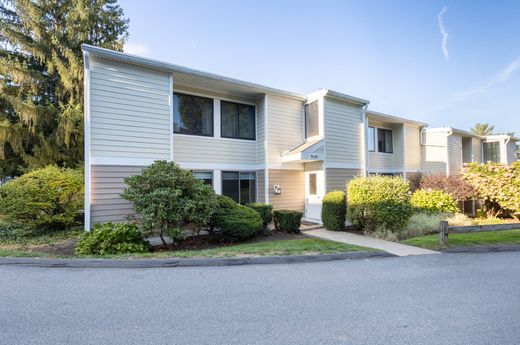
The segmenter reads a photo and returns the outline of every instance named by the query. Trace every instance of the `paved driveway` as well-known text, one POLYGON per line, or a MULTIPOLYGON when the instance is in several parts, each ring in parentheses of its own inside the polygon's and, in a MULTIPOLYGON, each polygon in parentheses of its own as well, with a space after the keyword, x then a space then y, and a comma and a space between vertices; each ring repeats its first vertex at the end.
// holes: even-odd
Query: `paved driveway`
POLYGON ((91 269, 0 267, 0 344, 226 344, 415 344, 520 344, 520 252, 479 254, 449 254, 283 265, 195 268, 143 269, 91 269))

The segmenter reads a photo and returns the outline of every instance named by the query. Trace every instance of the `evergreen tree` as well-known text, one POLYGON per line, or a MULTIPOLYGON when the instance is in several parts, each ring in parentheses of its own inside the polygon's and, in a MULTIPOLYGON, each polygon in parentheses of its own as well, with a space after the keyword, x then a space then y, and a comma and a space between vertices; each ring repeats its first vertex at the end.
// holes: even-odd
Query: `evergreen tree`
POLYGON ((83 160, 83 60, 81 44, 85 43, 116 50, 122 50, 127 34, 128 22, 116 0, 0 0, 0 170, 17 172, 21 169, 30 169, 51 164, 74 167, 83 160), (17 163, 23 166, 14 167, 17 163))

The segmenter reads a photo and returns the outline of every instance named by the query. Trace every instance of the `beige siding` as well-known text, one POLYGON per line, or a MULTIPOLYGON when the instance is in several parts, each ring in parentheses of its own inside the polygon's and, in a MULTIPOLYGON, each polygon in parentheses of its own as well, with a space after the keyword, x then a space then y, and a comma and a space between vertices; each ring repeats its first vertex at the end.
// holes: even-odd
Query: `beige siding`
POLYGON ((459 135, 453 134, 448 137, 448 149, 449 169, 449 173, 454 175, 458 174, 462 171, 463 163, 462 146, 463 148, 462 141, 462 137, 459 135))
POLYGON ((405 143, 406 165, 406 171, 421 171, 421 156, 420 133, 420 127, 415 125, 405 124, 405 143))
POLYGON ((170 147, 169 125, 170 121, 169 93, 170 89, 168 74, 96 58, 92 58, 90 62, 90 110, 91 132, 91 156, 122 157, 148 159, 168 159, 170 147))
POLYGON ((256 147, 257 163, 261 164, 265 163, 265 133, 264 129, 265 121, 264 96, 259 100, 258 99, 256 108, 257 116, 257 140, 256 147))
POLYGON ((265 202, 265 171, 263 170, 258 170, 257 173, 257 202, 265 202))
POLYGON ((468 163, 472 162, 473 158, 473 151, 472 138, 462 138, 462 155, 463 163, 468 163))
POLYGON ((304 182, 304 172, 299 170, 275 169, 269 169, 269 200, 275 209, 289 209, 301 211, 303 212, 305 199, 304 182), (280 185, 282 189, 282 195, 274 195, 272 189, 273 185, 280 185))
POLYGON ((132 203, 122 199, 120 196, 125 187, 124 178, 130 176, 140 173, 144 167, 131 166, 101 165, 93 165, 91 168, 91 220, 93 224, 100 222, 104 222, 111 221, 116 222, 125 221, 128 215, 132 214, 132 203))
POLYGON ((481 163, 483 162, 482 151, 482 140, 477 138, 472 138, 472 161, 475 162, 481 163))
POLYGON ((256 164, 257 160, 256 155, 257 145, 255 141, 247 140, 222 139, 210 137, 205 137, 188 135, 174 134, 174 160, 178 162, 216 163, 256 164))
POLYGON ((424 173, 446 173, 447 153, 447 147, 446 149, 447 142, 446 131, 440 131, 438 132, 428 132, 424 133, 425 144, 422 148, 422 169, 424 173))
POLYGON ((403 124, 396 124, 391 127, 393 134, 393 151, 394 165, 394 169, 402 171, 404 167, 403 165, 404 151, 404 145, 405 141, 403 135, 404 135, 403 124))
POLYGON ((268 95, 268 147, 269 163, 281 163, 281 154, 304 141, 304 126, 303 103, 304 102, 272 95, 268 95))
POLYGON ((362 174, 360 170, 352 169, 327 168, 325 172, 326 180, 326 186, 327 192, 335 190, 339 190, 344 191, 346 190, 346 183, 350 180, 362 174))
POLYGON ((402 124, 393 124, 370 120, 369 121, 369 126, 376 128, 376 152, 369 152, 369 171, 382 172, 392 172, 403 169, 404 144, 405 142, 403 126, 402 124), (377 152, 377 128, 389 129, 392 130, 393 146, 393 153, 387 153, 377 152))
POLYGON ((304 163, 304 170, 306 171, 310 171, 323 170, 323 163, 322 161, 318 161, 316 162, 312 162, 304 163))
POLYGON ((325 158, 327 163, 335 163, 352 164, 353 166, 361 168, 362 164, 362 155, 364 147, 362 142, 363 124, 361 106, 355 105, 326 97, 324 98, 325 146, 325 158))
POLYGON ((511 140, 510 140, 507 145, 506 147, 507 155, 507 164, 511 164, 517 161, 516 154, 517 149, 516 142, 511 140))

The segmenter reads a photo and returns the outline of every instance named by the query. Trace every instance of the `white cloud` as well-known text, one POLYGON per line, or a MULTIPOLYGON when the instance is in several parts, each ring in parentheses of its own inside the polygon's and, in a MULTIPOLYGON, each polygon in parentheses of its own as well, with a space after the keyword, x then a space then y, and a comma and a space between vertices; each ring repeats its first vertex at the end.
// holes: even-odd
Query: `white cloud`
POLYGON ((136 43, 126 42, 123 48, 124 53, 125 52, 131 54, 143 56, 150 56, 151 51, 149 47, 146 44, 138 42, 136 43))
POLYGON ((480 93, 497 85, 507 82, 520 67, 520 55, 504 68, 497 73, 486 83, 480 86, 462 93, 455 97, 454 101, 460 101, 465 99, 476 94, 480 93))
POLYGON ((449 35, 444 24, 444 20, 443 17, 447 11, 448 10, 447 6, 444 6, 438 15, 438 23, 440 32, 442 37, 442 41, 441 46, 444 57, 447 60, 449 60, 449 53, 447 43, 449 36, 449 35))

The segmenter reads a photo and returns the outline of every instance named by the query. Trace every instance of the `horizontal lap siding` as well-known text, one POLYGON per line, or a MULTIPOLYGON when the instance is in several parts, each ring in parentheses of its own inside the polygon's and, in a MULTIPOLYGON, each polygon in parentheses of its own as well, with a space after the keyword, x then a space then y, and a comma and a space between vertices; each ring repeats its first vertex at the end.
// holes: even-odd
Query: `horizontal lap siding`
POLYGON ((301 211, 303 212, 304 208, 305 191, 304 190, 304 174, 303 170, 273 169, 269 169, 269 200, 275 209, 289 209, 301 211), (282 191, 282 195, 274 195, 272 190, 274 185, 280 185, 282 191))
POLYGON ((132 214, 132 203, 121 198, 120 195, 126 186, 124 182, 124 178, 130 176, 135 175, 141 172, 143 167, 132 166, 100 165, 91 165, 91 217, 92 223, 104 222, 111 221, 116 222, 125 221, 128 216, 132 214))
POLYGON ((422 168, 424 173, 446 173, 447 154, 446 149, 447 142, 446 131, 440 132, 427 132, 424 134, 425 140, 425 144, 422 148, 422 168))
POLYGON ((406 171, 421 171, 421 156, 420 133, 420 127, 413 125, 405 124, 405 144, 406 166, 406 171))
POLYGON ((170 117, 169 95, 170 87, 168 74, 92 57, 90 72, 90 111, 91 133, 91 155, 95 157, 120 157, 148 159, 169 159, 170 135, 169 131, 170 117))
POLYGON ((448 137, 448 152, 449 166, 450 174, 455 175, 459 174, 462 170, 463 165, 462 144, 462 137, 459 135, 452 135, 448 137))
POLYGON ((261 203, 265 202, 265 171, 263 170, 258 170, 257 173, 257 202, 261 202, 261 203))
POLYGON ((476 138, 472 138, 472 151, 473 161, 476 162, 480 163, 483 161, 482 154, 482 143, 481 139, 476 138))
POLYGON ((256 147, 257 153, 257 164, 261 164, 265 163, 265 133, 264 129, 265 121, 264 97, 268 97, 264 95, 257 103, 256 112, 257 110, 257 142, 256 147))
POLYGON ((174 134, 174 160, 178 162, 215 163, 257 164, 257 159, 256 155, 257 145, 255 141, 247 140, 222 139, 197 136, 174 134))
POLYGON ((361 167, 362 151, 363 153, 362 136, 363 124, 361 107, 359 106, 325 97, 324 111, 325 133, 325 161, 328 163, 337 163, 350 164, 361 167))
POLYGON ((347 169, 331 168, 327 168, 325 172, 326 178, 326 186, 327 192, 335 190, 345 191, 347 182, 354 178, 362 175, 361 171, 356 169, 347 169))
POLYGON ((304 133, 304 125, 303 102, 296 100, 272 95, 268 95, 268 129, 267 133, 268 139, 268 147, 269 163, 281 163, 281 154, 301 143, 305 140, 304 133))

